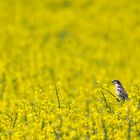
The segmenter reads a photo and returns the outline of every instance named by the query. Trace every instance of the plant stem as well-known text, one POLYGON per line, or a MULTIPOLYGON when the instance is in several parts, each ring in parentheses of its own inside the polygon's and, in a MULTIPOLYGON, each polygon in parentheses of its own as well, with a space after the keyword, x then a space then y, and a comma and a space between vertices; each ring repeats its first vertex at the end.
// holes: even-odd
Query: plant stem
POLYGON ((109 108, 110 112, 113 112, 111 108, 107 102, 107 101, 103 92, 104 91, 101 91, 104 101, 106 105, 106 108, 109 108))
POLYGON ((56 84, 55 85, 55 91, 58 103, 58 108, 60 108, 60 101, 58 91, 56 84))
POLYGON ((119 103, 120 101, 113 93, 106 89, 102 87, 99 87, 102 89, 106 91, 112 95, 119 103))

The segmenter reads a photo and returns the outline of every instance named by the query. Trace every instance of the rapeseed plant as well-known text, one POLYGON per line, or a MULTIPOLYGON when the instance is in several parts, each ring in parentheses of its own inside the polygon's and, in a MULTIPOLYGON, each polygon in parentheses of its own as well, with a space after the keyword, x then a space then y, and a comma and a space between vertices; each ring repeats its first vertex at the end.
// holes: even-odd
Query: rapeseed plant
POLYGON ((118 140, 129 139, 140 139, 140 75, 139 70, 140 66, 139 62, 140 58, 139 37, 140 33, 139 24, 140 2, 135 0, 127 2, 127 0, 119 1, 110 1, 101 0, 97 1, 89 0, 74 1, 70 0, 52 1, 48 0, 19 0, 6 0, 0 2, 0 31, 1 35, 0 42, 0 140, 20 140, 24 139, 35 140, 51 140, 55 139, 66 140, 80 140, 84 139, 89 140, 113 139, 118 140), (122 81, 129 95, 130 101, 122 103, 117 95, 111 82, 115 79, 122 81))

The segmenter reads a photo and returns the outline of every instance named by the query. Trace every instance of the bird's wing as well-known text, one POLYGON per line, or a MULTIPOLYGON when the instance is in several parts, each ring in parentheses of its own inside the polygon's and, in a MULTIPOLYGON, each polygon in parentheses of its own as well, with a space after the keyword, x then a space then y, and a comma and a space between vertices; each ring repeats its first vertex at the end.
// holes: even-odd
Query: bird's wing
POLYGON ((124 88, 119 89, 121 88, 118 89, 120 93, 119 92, 119 96, 126 99, 127 100, 129 100, 128 95, 125 90, 124 88))
POLYGON ((122 94, 126 97, 128 97, 128 95, 123 87, 121 90, 121 94, 122 94))

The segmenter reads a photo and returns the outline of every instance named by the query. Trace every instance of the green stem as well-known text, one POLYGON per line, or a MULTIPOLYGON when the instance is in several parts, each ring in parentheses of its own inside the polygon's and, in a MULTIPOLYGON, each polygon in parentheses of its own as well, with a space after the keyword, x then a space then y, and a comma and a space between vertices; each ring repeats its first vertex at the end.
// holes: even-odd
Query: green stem
POLYGON ((55 85, 55 91, 58 103, 58 108, 60 108, 60 101, 58 91, 56 84, 55 85))
POLYGON ((99 87, 102 89, 106 91, 112 95, 119 103, 120 101, 113 93, 106 89, 102 87, 99 87))
POLYGON ((109 108, 110 112, 113 112, 111 108, 107 102, 107 101, 103 92, 101 91, 105 104, 106 104, 106 108, 109 108))

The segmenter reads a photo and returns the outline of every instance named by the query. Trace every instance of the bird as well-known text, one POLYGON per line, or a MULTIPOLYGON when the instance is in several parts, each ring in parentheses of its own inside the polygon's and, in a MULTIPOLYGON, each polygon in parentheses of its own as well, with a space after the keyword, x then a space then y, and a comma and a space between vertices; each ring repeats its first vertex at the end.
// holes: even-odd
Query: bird
POLYGON ((112 83, 115 85, 116 89, 116 91, 117 95, 125 101, 126 100, 130 100, 130 98, 129 98, 127 93, 123 87, 120 81, 118 80, 114 80, 112 83))

